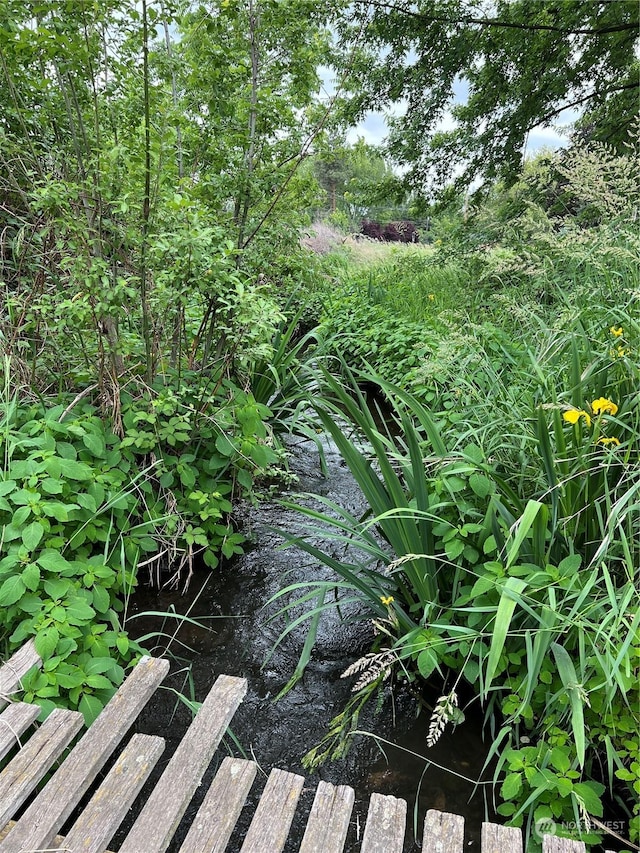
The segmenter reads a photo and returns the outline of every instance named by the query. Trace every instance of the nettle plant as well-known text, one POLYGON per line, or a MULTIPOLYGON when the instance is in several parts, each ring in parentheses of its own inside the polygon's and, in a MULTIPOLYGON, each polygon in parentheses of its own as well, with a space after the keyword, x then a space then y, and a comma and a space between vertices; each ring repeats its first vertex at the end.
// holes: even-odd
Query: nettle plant
POLYGON ((197 553, 211 566, 241 550, 242 536, 233 531, 229 516, 233 494, 250 494, 255 477, 277 458, 268 444, 263 418, 269 410, 226 381, 222 390, 205 404, 179 386, 161 389, 154 397, 133 399, 122 394, 124 438, 117 436, 88 404, 57 405, 45 410, 41 405, 19 406, 16 399, 9 399, 0 423, 0 448, 4 457, 0 485, 0 633, 11 648, 33 636, 45 666, 24 679, 25 699, 41 705, 43 717, 55 706, 79 707, 88 723, 96 716, 124 677, 124 667, 143 651, 126 633, 126 604, 143 564, 160 576, 160 567, 173 569, 177 577, 184 568, 190 569, 197 553))

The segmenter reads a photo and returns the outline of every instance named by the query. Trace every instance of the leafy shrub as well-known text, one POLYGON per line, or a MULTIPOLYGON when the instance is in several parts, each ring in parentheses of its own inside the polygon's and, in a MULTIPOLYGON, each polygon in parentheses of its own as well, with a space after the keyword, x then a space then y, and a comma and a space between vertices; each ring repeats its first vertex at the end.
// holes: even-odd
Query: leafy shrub
POLYGON ((185 567, 190 571, 194 556, 200 551, 209 567, 241 550, 242 536, 233 531, 229 518, 233 494, 250 494, 255 478, 278 458, 269 445, 265 422, 269 409, 224 379, 217 393, 203 400, 204 389, 196 394, 186 376, 146 398, 122 397, 123 438, 109 429, 89 404, 19 407, 15 398, 8 400, 0 425, 0 444, 4 462, 0 490, 0 522, 3 528, 0 565, 1 636, 14 648, 33 635, 45 667, 25 680, 25 699, 40 704, 45 714, 58 704, 79 708, 90 723, 123 679, 124 668, 142 649, 128 638, 125 628, 126 602, 138 579, 138 566, 171 568, 178 575, 185 567))

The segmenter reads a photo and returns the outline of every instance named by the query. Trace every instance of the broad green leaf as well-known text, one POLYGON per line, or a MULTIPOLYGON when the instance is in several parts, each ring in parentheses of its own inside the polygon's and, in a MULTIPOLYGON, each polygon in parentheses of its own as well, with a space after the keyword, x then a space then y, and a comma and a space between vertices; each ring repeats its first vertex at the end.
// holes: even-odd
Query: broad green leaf
POLYGON ((599 818, 603 817, 603 806, 601 797, 605 790, 605 786, 598 782, 592 781, 587 782, 580 782, 573 785, 573 793, 581 799, 587 812, 592 815, 599 818))
POLYGON ((87 604, 83 599, 76 597, 67 605, 66 609, 67 617, 70 623, 79 625, 84 624, 96 616, 94 609, 87 604))
POLYGON ((506 777, 501 787, 500 795, 504 800, 514 799, 522 788, 522 775, 519 773, 509 773, 506 777))
POLYGON ((28 518, 31 516, 32 512, 31 508, 28 506, 21 506, 13 513, 12 520, 12 527, 19 528, 23 526, 28 518))
POLYGON ((421 675, 424 679, 428 678, 438 666, 438 659, 435 653, 430 649, 425 649, 419 653, 417 661, 418 668, 421 675))
POLYGON ((24 545, 29 551, 33 551, 39 544, 44 534, 44 528, 38 521, 34 521, 23 530, 22 535, 22 540, 24 545))
POLYGON ((85 433, 82 438, 83 443, 87 448, 95 457, 102 458, 105 456, 106 448, 104 440, 100 435, 93 433, 85 433))
POLYGON ((0 587, 0 606, 8 606, 17 602, 26 591, 25 583, 20 575, 16 575, 11 577, 4 581, 0 587))
POLYGON ((54 601, 63 599, 73 587, 73 583, 69 580, 65 578, 53 577, 45 580, 44 585, 44 590, 54 601))
POLYGON ((37 563, 29 563, 22 572, 22 578, 27 588, 32 591, 37 590, 40 580, 40 569, 37 563))
POLYGON ((12 480, 2 480, 0 483, 0 496, 5 496, 14 491, 17 487, 16 481, 12 480))
POLYGON ((47 477, 41 482, 40 486, 45 493, 50 494, 61 494, 63 491, 64 485, 62 481, 58 479, 54 479, 53 477, 47 477))
POLYGON ((54 654, 59 640, 59 630, 54 626, 49 626, 37 634, 34 640, 36 650, 42 659, 46 660, 54 654))
POLYGON ((93 606, 98 613, 104 613, 109 609, 110 603, 110 594, 104 587, 97 585, 93 587, 93 606))
POLYGON ((80 711, 84 716, 85 724, 88 728, 92 724, 101 712, 103 708, 103 703, 93 695, 84 694, 81 699, 78 707, 80 711))
POLYGON ((473 473, 469 478, 469 484, 474 493, 479 497, 484 499, 490 495, 495 489, 493 482, 487 477, 478 473, 473 473))
POLYGON ((61 475, 66 478, 78 481, 92 480, 92 469, 87 464, 76 461, 72 459, 63 459, 60 460, 60 467, 61 475))
POLYGON ((46 549, 38 555, 37 562, 42 568, 48 571, 59 573, 70 568, 70 564, 59 552, 52 549, 46 549))

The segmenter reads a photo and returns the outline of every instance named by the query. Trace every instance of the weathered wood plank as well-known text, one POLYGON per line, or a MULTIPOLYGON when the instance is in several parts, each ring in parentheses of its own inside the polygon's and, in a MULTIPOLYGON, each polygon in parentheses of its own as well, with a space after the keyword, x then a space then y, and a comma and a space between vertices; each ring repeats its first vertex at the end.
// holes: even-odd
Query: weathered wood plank
POLYGON ((481 833, 481 853, 512 853, 522 853, 523 848, 522 835, 521 830, 515 827, 507 827, 490 823, 483 823, 481 833))
POLYGON ((428 810, 425 820, 424 828, 423 849, 432 853, 463 853, 464 847, 464 817, 434 810, 428 810))
POLYGON ((4 826, 26 800, 46 773, 84 724, 82 714, 64 709, 55 709, 41 726, 0 774, 0 826, 4 826))
POLYGON ((39 706, 22 703, 10 703, 0 715, 0 761, 6 756, 13 746, 21 746, 20 741, 21 736, 37 718, 40 712, 39 706))
POLYGON ((407 804, 405 800, 388 795, 372 794, 368 811, 361 849, 361 853, 402 853, 405 835, 407 804))
POLYGON ((303 777, 274 768, 270 774, 241 849, 240 853, 280 853, 285 845, 299 797, 304 783, 303 777))
POLYGON ((114 751, 152 694, 168 672, 169 664, 167 660, 143 657, 57 771, 0 845, 0 853, 19 853, 23 850, 45 848, 49 846, 104 764, 114 751))
POLYGON ((316 793, 299 853, 342 853, 346 839, 355 796, 354 790, 348 786, 335 786, 320 780, 316 793))
POLYGON ((208 765, 236 710, 246 693, 247 683, 245 679, 221 675, 216 681, 153 791, 120 849, 121 853, 162 853, 167 847, 208 765))
POLYGON ((257 772, 256 762, 227 757, 223 761, 204 799, 181 848, 179 853, 224 853, 257 772))
POLYGON ((543 835, 542 842, 542 849, 543 853, 585 853, 586 849, 585 843, 569 839, 556 837, 549 835, 543 835))
POLYGON ((42 662, 40 657, 36 651, 33 640, 30 640, 17 650, 7 662, 0 667, 0 709, 5 707, 8 698, 19 689, 22 677, 34 666, 41 666, 42 662))
POLYGON ((102 853, 111 840, 165 748, 164 738, 142 734, 135 734, 107 775, 95 794, 65 838, 64 847, 70 850, 85 853, 102 853))

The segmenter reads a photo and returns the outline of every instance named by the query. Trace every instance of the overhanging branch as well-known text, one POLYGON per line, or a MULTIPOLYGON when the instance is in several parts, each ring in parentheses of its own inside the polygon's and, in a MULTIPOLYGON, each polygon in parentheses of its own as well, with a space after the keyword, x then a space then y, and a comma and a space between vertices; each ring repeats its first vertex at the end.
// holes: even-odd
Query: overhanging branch
POLYGON ((477 18, 469 17, 449 18, 434 16, 400 7, 391 3, 386 3, 381 0, 372 0, 366 5, 397 13, 418 19, 426 23, 459 24, 475 25, 479 26, 522 30, 531 32, 542 31, 554 32, 564 35, 583 35, 596 37, 608 34, 631 31, 638 32, 640 25, 640 20, 602 27, 583 29, 568 29, 553 25, 519 23, 490 18, 477 18))

